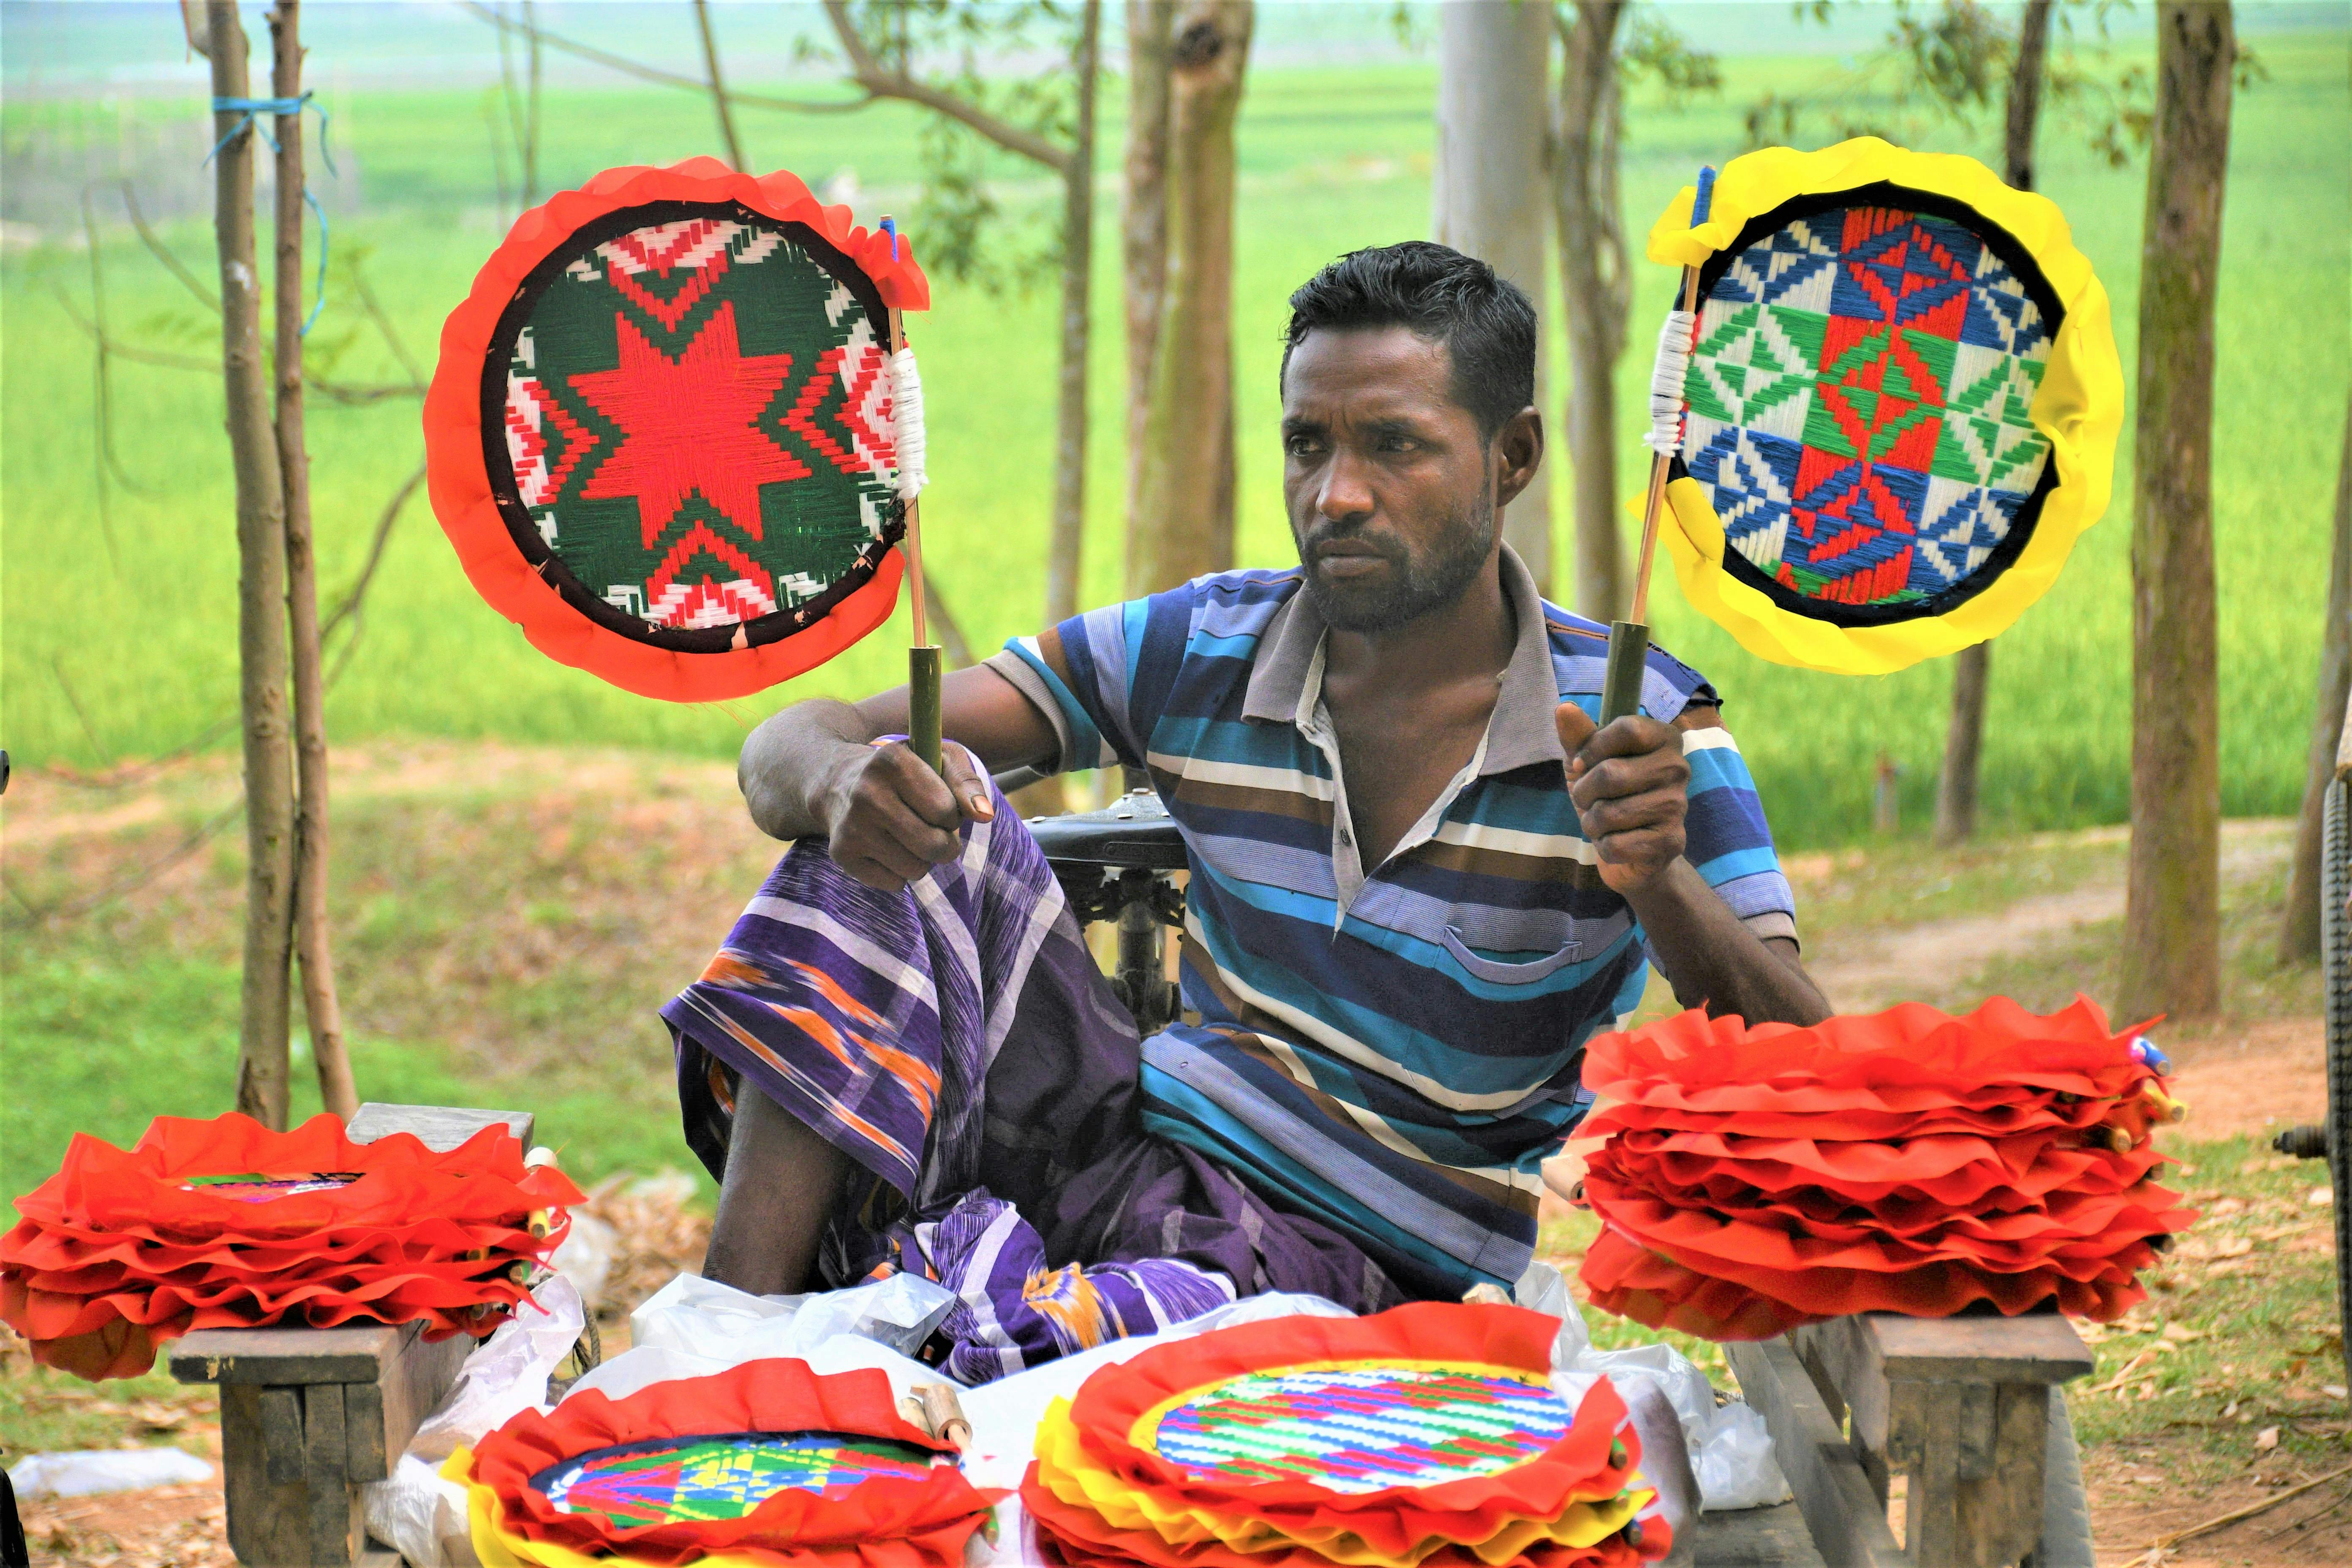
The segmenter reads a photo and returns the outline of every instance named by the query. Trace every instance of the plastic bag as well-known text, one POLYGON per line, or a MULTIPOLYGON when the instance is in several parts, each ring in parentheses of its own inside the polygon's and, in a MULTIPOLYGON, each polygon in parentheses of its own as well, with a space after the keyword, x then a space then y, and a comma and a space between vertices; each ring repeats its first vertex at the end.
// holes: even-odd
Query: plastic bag
POLYGON ((460 1444, 470 1445, 521 1410, 546 1404, 548 1379, 583 1334, 585 1314, 579 1292, 569 1279, 560 1274, 542 1280, 530 1294, 541 1310, 533 1313, 526 1305, 467 1357, 453 1390, 420 1426, 406 1450, 436 1464, 460 1444))
POLYGON ((580 1294, 570 1279, 560 1273, 541 1281, 530 1295, 541 1310, 525 1306, 467 1356, 454 1387, 421 1425, 388 1479, 361 1487, 362 1510, 371 1535, 394 1547, 408 1563, 429 1568, 438 1564, 469 1565, 477 1562, 468 1539, 464 1489, 439 1478, 438 1467, 457 1446, 472 1444, 523 1409, 544 1405, 550 1375, 579 1339, 586 1317, 580 1294))
POLYGON ((1607 1352, 1592 1349, 1590 1333, 1573 1300, 1566 1300, 1553 1350, 1552 1387, 1572 1408, 1598 1378, 1608 1375, 1624 1392, 1633 1384, 1649 1384, 1669 1403, 1681 1425, 1705 1510, 1719 1511, 1774 1505, 1792 1495, 1772 1452, 1771 1440, 1759 1413, 1739 1401, 1718 1406, 1708 1381, 1686 1357, 1663 1342, 1607 1352))
POLYGON ((601 1302, 618 1248, 618 1233, 610 1223, 577 1208, 572 1214, 572 1227, 548 1261, 552 1268, 573 1282, 584 1307, 593 1312, 601 1302))
POLYGON ((9 1482, 20 1498, 70 1497, 208 1480, 214 1476, 213 1466, 175 1447, 34 1453, 8 1469, 9 1482))
POLYGON ((669 1349, 703 1359, 723 1353, 730 1364, 761 1357, 803 1355, 829 1338, 845 1334, 874 1341, 905 1355, 913 1353, 957 1300, 953 1293, 935 1282, 902 1271, 880 1282, 838 1290, 792 1296, 756 1296, 696 1275, 680 1274, 637 1308, 631 1317, 632 1347, 669 1349))

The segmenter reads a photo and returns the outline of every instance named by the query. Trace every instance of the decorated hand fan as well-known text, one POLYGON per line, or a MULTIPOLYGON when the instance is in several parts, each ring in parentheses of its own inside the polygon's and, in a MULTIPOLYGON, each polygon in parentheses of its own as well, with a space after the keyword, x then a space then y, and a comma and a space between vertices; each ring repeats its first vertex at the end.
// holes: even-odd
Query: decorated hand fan
POLYGON ((641 695, 684 702, 744 696, 814 668, 880 625, 897 601, 902 550, 912 575, 919 744, 936 732, 937 650, 927 646, 916 498, 924 482, 920 388, 901 312, 929 308, 928 284, 902 235, 854 226, 849 207, 823 205, 788 172, 755 178, 699 157, 670 168, 614 168, 521 216, 448 321, 424 416, 433 505, 477 590, 548 656, 641 695))
POLYGON ((562 1400, 550 1415, 526 1409, 471 1449, 457 1448, 441 1473, 467 1489, 471 1541, 486 1565, 572 1567, 592 1560, 800 1568, 961 1568, 969 1539, 1003 1493, 974 1488, 953 1464, 946 1445, 898 1417, 887 1376, 870 1368, 823 1376, 799 1360, 757 1360, 710 1376, 657 1383, 616 1401, 591 1389, 562 1400))
POLYGON ((1720 1340, 1761 1338, 1828 1317, 1873 1310, 1943 1317, 1986 1306, 2011 1315, 2053 1303, 2071 1315, 2112 1321, 2146 1297, 2137 1276, 2195 1215, 2156 1181, 2166 1160, 2149 1141, 2150 1127, 2185 1114, 2163 1086, 2169 1066, 2147 1040, 2113 1033, 2089 1001, 2043 1017, 1999 997, 1964 1018, 1910 1003, 1874 1016, 1834 1017, 1811 1029, 1686 1014, 1591 1042, 1585 1080, 1604 1101, 1580 1133, 1605 1140, 1590 1158, 1580 1194, 1603 1224, 1580 1268, 1593 1304, 1639 1321, 1720 1340))
POLYGON ((1607 720, 1634 710, 1651 569, 1660 528, 1689 601, 1762 658, 1840 674, 1884 674, 1995 637, 2051 585, 2079 535, 2105 510, 2122 410, 2122 379, 2105 293, 2053 202, 2007 186, 1974 159, 1916 153, 1864 137, 1812 153, 1775 147, 1741 157, 1678 195, 1650 234, 1650 258, 1684 266, 1682 300, 1663 327, 1651 397, 1653 464, 1631 619, 1613 627, 1607 720))
POLYGON ((529 1276, 564 1239, 580 1191, 552 1166, 527 1167, 521 1143, 503 1126, 485 1129, 454 1150, 436 1153, 409 1133, 354 1144, 338 1118, 323 1114, 284 1134, 233 1112, 210 1121, 159 1117, 131 1151, 77 1133, 58 1174, 16 1202, 21 1222, 0 1239, 0 1317, 31 1341, 35 1359, 93 1380, 146 1373, 160 1344, 196 1329, 423 1321, 428 1339, 488 1334, 508 1312, 525 1303, 529 1276))
POLYGON ((1286 1318, 1220 1330, 1103 1368, 1047 1413, 1022 1491, 1024 1506, 1069 1563, 1144 1563, 1155 1568, 1304 1568, 1336 1563, 1375 1568, 1633 1568, 1669 1551, 1672 1532, 1635 1473, 1641 1449, 1622 1400, 1603 1378, 1573 1412, 1549 1387, 1549 1352, 1558 1320, 1510 1307, 1423 1303, 1361 1319, 1286 1318))

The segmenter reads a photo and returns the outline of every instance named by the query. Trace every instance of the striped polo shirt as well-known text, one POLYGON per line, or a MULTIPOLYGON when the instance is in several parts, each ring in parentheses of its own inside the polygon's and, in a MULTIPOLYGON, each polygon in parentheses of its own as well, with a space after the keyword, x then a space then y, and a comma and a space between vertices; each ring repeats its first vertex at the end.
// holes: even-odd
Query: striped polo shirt
MULTIPOLYGON (((1189 850, 1181 1002, 1201 1022, 1176 1024, 1144 1043, 1146 1125, 1241 1173, 1264 1193, 1349 1235, 1409 1290, 1454 1297, 1480 1280, 1512 1286, 1531 1262, 1540 1162, 1558 1150, 1590 1102, 1579 1079, 1583 1042, 1638 1005, 1650 954, 1628 904, 1602 883, 1569 795, 1552 710, 1565 700, 1598 715, 1607 630, 1541 601, 1524 563, 1506 546, 1500 566, 1517 635, 1486 731, 1473 755, 1379 867, 1360 863, 1337 740, 1321 697, 1326 628, 1293 570, 1226 573, 1066 620, 1039 637, 1015 639, 990 661, 1055 724, 1062 769, 1121 764, 1147 769, 1189 850)), ((1690 778, 1686 858, 1759 936, 1794 936, 1793 907, 1750 776, 1727 730, 1685 730, 1690 778)), ((1654 647, 1643 679, 1643 711, 1664 721, 1719 699, 1697 673, 1654 647)))

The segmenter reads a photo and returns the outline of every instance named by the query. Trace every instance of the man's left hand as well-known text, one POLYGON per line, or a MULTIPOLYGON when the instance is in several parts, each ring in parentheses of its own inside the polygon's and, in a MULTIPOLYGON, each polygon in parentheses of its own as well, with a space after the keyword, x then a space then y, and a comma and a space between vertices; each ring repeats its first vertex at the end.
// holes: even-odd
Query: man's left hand
POLYGON ((1584 836, 1596 847, 1603 883, 1622 895, 1635 894, 1662 875, 1685 851, 1689 767, 1683 752, 1681 731, 1640 714, 1621 718, 1601 728, 1574 702, 1559 704, 1554 719, 1563 751, 1568 754, 1567 777, 1584 836))

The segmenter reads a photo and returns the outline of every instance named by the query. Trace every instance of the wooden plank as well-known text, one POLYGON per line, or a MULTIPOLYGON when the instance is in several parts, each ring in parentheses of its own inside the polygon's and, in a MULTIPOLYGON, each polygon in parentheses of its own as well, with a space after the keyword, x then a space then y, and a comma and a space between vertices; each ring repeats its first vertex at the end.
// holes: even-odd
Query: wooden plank
POLYGON ((1988 1465, 1984 1477, 1970 1482, 1964 1473, 1956 1512, 1957 1537, 1963 1549, 1962 1561, 1975 1568, 1991 1568, 2015 1562, 2032 1551, 2043 1534, 2047 1510, 2045 1464, 2050 1426, 2049 1405, 2055 1396, 2048 1386, 2038 1384, 2011 1384, 1991 1392, 1988 1437, 1999 1463, 1988 1465))
POLYGON ((1906 1549, 1914 1563, 1924 1568, 1952 1568, 1965 1559, 1958 1525, 1960 1384, 1935 1383, 1917 1385, 1906 1410, 1899 1401, 1895 1442, 1890 1442, 1889 1460, 1907 1472, 1906 1549))
POLYGON ((303 1483, 307 1478, 307 1451, 304 1438, 299 1389, 291 1387, 264 1387, 259 1394, 259 1414, 264 1468, 268 1480, 274 1485, 303 1483))
POLYGON ((271 1385, 374 1382, 393 1363, 403 1345, 421 1332, 421 1324, 363 1324, 328 1329, 303 1327, 196 1331, 170 1342, 168 1366, 173 1376, 183 1383, 237 1383, 271 1385))
POLYGON ((310 1552, 307 1483, 301 1479, 280 1482, 270 1478, 261 1404, 268 1390, 249 1384, 233 1384, 221 1390, 224 1489, 228 1542, 241 1563, 250 1565, 279 1565, 307 1562, 310 1552))
POLYGON ((2077 1448, 2063 1389, 2052 1391, 2047 1398, 2048 1410, 2043 1468, 2044 1485, 2042 1537, 2029 1559, 2030 1568, 2095 1568, 2095 1556, 2077 1448))
POLYGON ((413 1337, 378 1383, 345 1385, 348 1475, 355 1482, 383 1479, 423 1421, 455 1385, 465 1359, 477 1342, 463 1334, 437 1342, 413 1337))
POLYGON ((308 1489, 309 1563, 341 1568, 352 1562, 362 1534, 357 1493, 347 1479, 343 1388, 337 1384, 311 1384, 301 1390, 308 1489))
MULTIPOLYGON (((1957 1452, 1957 1474, 1961 1482, 1980 1482, 1993 1476, 1998 1454, 1995 1428, 1996 1405, 2007 1389, 2046 1386, 2042 1384, 2006 1384, 2000 1390, 1990 1384, 1971 1383, 1958 1385, 1957 1452)), ((2037 1405, 2036 1419, 2041 1419, 2037 1405)))
POLYGON ((534 1135, 535 1120, 531 1112, 370 1102, 362 1105, 347 1125, 347 1135, 355 1142, 366 1143, 394 1132, 411 1132, 436 1152, 457 1148, 488 1125, 504 1122, 527 1147, 534 1135))
POLYGON ((2095 1362, 2068 1321, 2056 1313, 2038 1313, 2011 1318, 1919 1319, 1886 1313, 1861 1314, 1857 1321, 1889 1380, 1957 1381, 1993 1384, 2017 1383, 2060 1384, 2089 1373, 2095 1362))
POLYGON ((1701 1513, 1696 1526, 1696 1568, 1826 1568, 1795 1502, 1772 1507, 1701 1513))
POLYGON ((1756 1342, 1732 1342, 1724 1347, 1746 1399, 1762 1415, 1774 1440, 1776 1456, 1795 1496, 1795 1502, 1826 1568, 1909 1568, 1856 1458, 1785 1338, 1756 1342))
POLYGON ((1851 1432, 1856 1444, 1875 1453, 1884 1451, 1887 1446, 1892 1398, 1875 1344, 1864 1333, 1859 1320, 1849 1315, 1800 1329, 1789 1336, 1810 1368, 1815 1368, 1815 1384, 1828 1381, 1839 1397, 1823 1399, 1833 1420, 1851 1415, 1851 1432))

